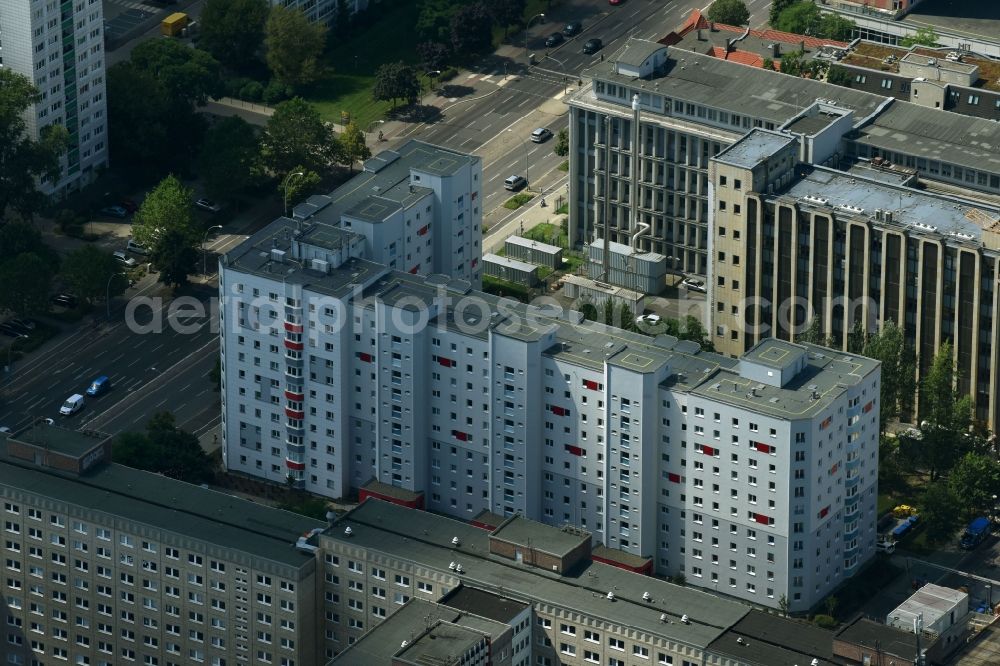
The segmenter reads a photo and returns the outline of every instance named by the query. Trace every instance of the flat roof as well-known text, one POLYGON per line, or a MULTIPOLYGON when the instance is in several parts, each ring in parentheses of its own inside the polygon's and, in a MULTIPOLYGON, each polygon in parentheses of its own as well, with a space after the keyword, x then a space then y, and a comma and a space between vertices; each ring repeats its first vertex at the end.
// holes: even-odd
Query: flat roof
POLYGON ((827 112, 820 112, 816 114, 804 116, 796 119, 784 127, 785 130, 805 136, 813 136, 826 128, 833 122, 843 116, 827 112))
MULTIPOLYGON (((646 261, 659 263, 666 260, 665 255, 653 252, 636 252, 629 245, 609 240, 608 245, 611 254, 628 256, 632 259, 639 261, 646 261)), ((603 251, 604 242, 602 237, 591 242, 589 246, 596 249, 603 251)))
POLYGON ((860 645, 871 649, 880 648, 887 653, 901 658, 912 659, 916 656, 916 651, 913 633, 888 625, 879 623, 860 616, 836 633, 836 638, 856 645, 860 645))
POLYGON ((444 605, 479 616, 500 622, 510 624, 513 619, 530 607, 530 604, 511 599, 477 588, 462 585, 456 588, 438 602, 444 605))
MULTIPOLYGON (((774 123, 780 125, 794 117, 819 99, 856 111, 855 122, 867 117, 889 98, 823 82, 762 69, 675 47, 668 47, 668 60, 658 73, 647 79, 618 74, 615 70, 612 57, 585 70, 583 74, 589 78, 628 85, 674 98, 774 123)), ((574 101, 584 95, 593 99, 592 91, 583 90, 572 96, 574 101)), ((647 42, 631 38, 624 47, 627 51, 634 42, 647 42)), ((630 100, 622 100, 618 108, 630 107, 630 100)), ((652 113, 646 113, 649 118, 657 117, 652 113)))
POLYGON ((742 377, 736 370, 722 369, 704 378, 691 392, 705 399, 733 405, 760 413, 787 419, 812 417, 826 409, 849 386, 856 385, 878 367, 879 362, 859 355, 846 353, 808 344, 797 345, 808 349, 808 355, 804 369, 796 375, 782 387, 767 385, 742 377))
POLYGON ((464 662, 459 658, 485 638, 481 632, 455 624, 440 622, 431 627, 424 633, 416 637, 413 642, 400 649, 395 656, 395 660, 402 663, 424 666, 458 666, 464 662))
POLYGON ((491 538, 521 546, 559 557, 564 557, 583 543, 589 543, 591 539, 591 534, 581 529, 568 527, 560 528, 535 521, 529 520, 518 514, 511 517, 495 529, 491 534, 491 538))
POLYGON ((118 517, 168 533, 202 542, 296 568, 309 564, 315 555, 298 551, 294 546, 298 537, 313 529, 325 527, 326 523, 160 475, 150 473, 116 464, 99 465, 83 476, 70 475, 0 455, 0 486, 21 491, 107 515, 109 525, 118 517))
POLYGON ((482 256, 483 261, 515 270, 527 273, 537 272, 538 265, 528 263, 512 258, 491 253, 487 253, 482 256))
POLYGON ((839 215, 858 215, 873 217, 876 210, 893 212, 893 222, 885 225, 902 227, 913 233, 938 233, 944 236, 952 235, 957 240, 963 240, 958 234, 964 234, 978 244, 982 236, 983 224, 1000 219, 1000 208, 981 201, 973 202, 966 200, 873 179, 861 177, 859 173, 848 173, 823 167, 801 166, 801 177, 793 179, 791 185, 782 193, 767 198, 777 199, 796 198, 800 205, 831 209, 839 215))
POLYGON ((968 610, 969 597, 967 593, 957 590, 936 585, 928 582, 919 589, 896 608, 888 614, 887 619, 898 619, 908 625, 919 614, 923 614, 924 626, 928 627, 958 606, 965 605, 963 612, 968 610))
POLYGON ((802 356, 808 353, 808 348, 802 345, 775 338, 765 338, 759 342, 752 348, 743 354, 741 359, 757 364, 781 370, 794 366, 802 356))
POLYGON ((739 663, 755 666, 806 666, 814 662, 819 666, 832 666, 841 662, 835 659, 833 653, 833 633, 810 624, 776 616, 759 610, 752 610, 708 647, 714 653, 735 657, 739 663))
POLYGON ((947 59, 943 54, 933 56, 929 57, 920 53, 908 52, 899 60, 908 64, 923 66, 933 66, 943 70, 949 70, 964 74, 972 74, 978 70, 978 65, 972 63, 960 62, 947 59))
POLYGON ((995 43, 1000 30, 1000 5, 980 0, 924 0, 900 20, 905 26, 919 28, 927 24, 951 31, 977 37, 995 43))
POLYGON ((50 450, 76 458, 80 458, 86 453, 110 438, 110 435, 90 430, 76 430, 55 425, 49 425, 41 420, 25 428, 9 435, 9 439, 26 444, 50 450))
POLYGON ((853 139, 857 143, 929 160, 944 162, 991 173, 1000 173, 1000 123, 990 120, 947 111, 925 108, 909 102, 896 100, 869 124, 859 129, 853 139))
POLYGON ((750 169, 773 156, 797 141, 795 137, 775 131, 754 128, 738 141, 724 149, 714 157, 717 161, 727 164, 750 169))
POLYGON ((561 247, 548 244, 515 235, 505 239, 505 243, 507 243, 518 246, 531 248, 532 250, 549 254, 556 254, 562 251, 561 247))
POLYGON ((590 562, 566 575, 524 565, 489 553, 489 532, 448 517, 408 509, 370 498, 334 523, 320 538, 338 541, 348 548, 364 548, 447 573, 450 562, 462 563, 462 579, 465 584, 493 591, 525 602, 544 601, 614 624, 647 632, 652 635, 703 649, 746 614, 749 607, 695 589, 675 585, 660 579, 633 573, 602 563, 590 562), (458 548, 451 546, 452 536, 458 536, 461 542, 458 548), (614 591, 615 601, 606 600, 607 591, 614 591), (681 624, 680 617, 687 614, 690 624, 681 624), (650 592, 651 601, 643 601, 643 592, 650 592), (350 537, 343 534, 348 525, 352 530, 350 537), (660 621, 661 614, 667 614, 667 621, 660 621))

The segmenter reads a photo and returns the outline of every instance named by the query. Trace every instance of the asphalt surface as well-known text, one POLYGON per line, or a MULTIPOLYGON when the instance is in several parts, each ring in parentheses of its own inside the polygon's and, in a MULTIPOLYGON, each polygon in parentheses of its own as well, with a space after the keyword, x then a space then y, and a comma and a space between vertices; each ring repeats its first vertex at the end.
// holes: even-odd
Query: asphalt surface
MULTIPOLYGON (((582 70, 616 52, 630 35, 656 40, 679 25, 697 3, 687 0, 630 0, 618 7, 609 6, 605 0, 578 0, 557 5, 543 22, 534 20, 525 50, 522 32, 470 75, 462 75, 439 89, 440 100, 424 121, 407 122, 388 144, 414 138, 480 155, 484 162, 484 220, 497 230, 521 213, 501 207, 509 195, 503 188, 503 179, 514 173, 528 176, 530 192, 542 196, 564 191, 566 175, 556 168, 564 159, 553 154, 554 139, 538 145, 529 141, 530 131, 542 125, 555 132, 566 126, 567 114, 562 98, 576 88, 582 70), (544 49, 544 38, 571 20, 583 20, 584 31, 553 49, 544 49), (602 52, 589 56, 580 52, 583 43, 594 36, 604 41, 602 52), (534 54, 536 64, 528 65, 528 54, 534 54)), ((163 315, 164 324, 160 332, 138 332, 126 324, 121 307, 110 322, 69 327, 63 335, 19 364, 0 386, 0 426, 16 427, 38 417, 50 417, 76 427, 89 427, 112 433, 142 429, 152 414, 165 409, 174 413, 180 427, 199 434, 210 431, 219 421, 219 399, 208 376, 218 354, 217 324, 208 317, 168 315, 171 301, 167 297, 154 312, 141 307, 134 320, 145 325, 154 315, 163 315), (59 417, 58 408, 72 393, 83 393, 92 379, 103 374, 112 378, 113 390, 97 398, 87 398, 85 409, 70 418, 59 417), (180 332, 170 324, 179 322, 194 330, 180 332)), ((254 212, 246 212, 233 226, 246 228, 226 233, 210 243, 209 266, 214 263, 216 254, 233 246, 267 219, 250 219, 254 212)), ((160 291, 152 277, 137 285, 136 293, 147 297, 160 291)), ((207 285, 198 298, 204 305, 215 292, 207 285)), ((127 52, 133 41, 118 54, 127 52)))

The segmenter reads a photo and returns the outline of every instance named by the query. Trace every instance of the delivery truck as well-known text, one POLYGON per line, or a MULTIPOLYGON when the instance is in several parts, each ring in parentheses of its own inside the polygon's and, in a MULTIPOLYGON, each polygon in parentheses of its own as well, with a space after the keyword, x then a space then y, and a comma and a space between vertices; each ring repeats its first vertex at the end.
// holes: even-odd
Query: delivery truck
POLYGON ((161 24, 161 34, 168 37, 174 37, 181 36, 184 30, 188 25, 190 21, 189 17, 186 13, 180 12, 176 12, 164 18, 161 24))
POLYGON ((971 521, 962 535, 960 541, 961 548, 968 550, 974 549, 984 541, 990 532, 990 520, 986 517, 980 516, 971 521))

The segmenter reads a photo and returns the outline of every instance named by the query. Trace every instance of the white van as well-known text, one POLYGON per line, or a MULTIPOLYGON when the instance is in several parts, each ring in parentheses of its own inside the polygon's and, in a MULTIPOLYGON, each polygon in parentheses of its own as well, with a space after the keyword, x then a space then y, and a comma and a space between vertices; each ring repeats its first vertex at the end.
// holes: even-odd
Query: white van
POLYGON ((73 415, 82 409, 84 405, 84 396, 80 394, 73 394, 63 404, 60 409, 60 414, 64 416, 73 415))
POLYGON ((142 255, 148 255, 148 250, 134 241, 134 240, 130 238, 127 243, 126 249, 131 252, 142 255))

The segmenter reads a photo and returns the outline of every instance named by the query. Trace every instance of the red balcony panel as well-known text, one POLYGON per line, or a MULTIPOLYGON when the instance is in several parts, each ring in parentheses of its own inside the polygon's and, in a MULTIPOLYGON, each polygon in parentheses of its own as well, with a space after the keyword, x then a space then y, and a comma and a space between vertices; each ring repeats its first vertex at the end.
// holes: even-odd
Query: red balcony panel
POLYGON ((873 408, 874 404, 874 400, 867 402, 862 411, 866 413, 870 412, 873 408))
POLYGON ((427 224, 420 228, 417 232, 417 236, 422 236, 427 234, 430 228, 430 224, 427 224))
POLYGON ((759 524, 768 525, 772 524, 772 519, 764 514, 754 514, 753 518, 755 522, 759 524))
POLYGON ((284 345, 286 349, 298 351, 302 351, 304 348, 304 343, 300 342, 296 342, 286 339, 284 341, 284 345))
POLYGON ((454 367, 458 364, 454 360, 441 356, 437 356, 436 359, 439 364, 444 367, 454 367))
POLYGON ((820 430, 824 430, 832 424, 832 416, 828 417, 822 422, 820 426, 820 430))
POLYGON ((831 507, 828 504, 828 506, 822 509, 818 514, 818 518, 821 519, 827 516, 829 513, 831 507))
POLYGON ((471 267, 475 268, 478 264, 478 258, 473 258, 470 263, 471 265, 471 267))
POLYGON ((712 447, 708 446, 703 446, 702 448, 702 452, 706 455, 714 456, 717 452, 717 450, 712 447))
POLYGON ((564 448, 569 453, 575 456, 585 456, 585 451, 580 447, 566 444, 564 448))
POLYGON ((461 431, 453 430, 452 434, 457 440, 462 441, 469 441, 471 436, 466 433, 461 431))
POLYGON ((305 464, 300 462, 293 461, 286 458, 285 463, 287 468, 292 470, 301 471, 305 469, 305 464))
POLYGON ((358 359, 364 362, 369 363, 373 362, 373 355, 363 352, 358 352, 357 355, 358 359))
POLYGON ((548 405, 549 411, 556 415, 561 416, 569 416, 570 412, 569 410, 563 407, 555 405, 548 405))
POLYGON ((672 473, 668 473, 667 477, 670 482, 677 483, 681 483, 682 478, 680 474, 672 473))
POLYGON ((411 274, 417 274, 419 270, 421 264, 417 264, 409 270, 410 275, 411 274))
POLYGON ((586 379, 582 381, 584 388, 597 391, 603 390, 603 385, 598 382, 586 379))
POLYGON ((289 332, 296 333, 302 333, 304 329, 303 324, 294 324, 286 321, 284 324, 284 329, 289 332))
POLYGON ((831 475, 835 474, 839 471, 840 463, 836 463, 830 468, 829 473, 831 475))
POLYGON ((289 400, 300 401, 304 400, 304 393, 291 391, 286 389, 284 393, 285 398, 289 400))
POLYGON ((300 410, 296 410, 285 407, 286 416, 292 419, 297 419, 299 420, 304 419, 304 411, 300 410))
POLYGON ((752 442, 753 447, 758 451, 764 453, 771 453, 774 451, 774 447, 764 443, 760 442, 752 442))

